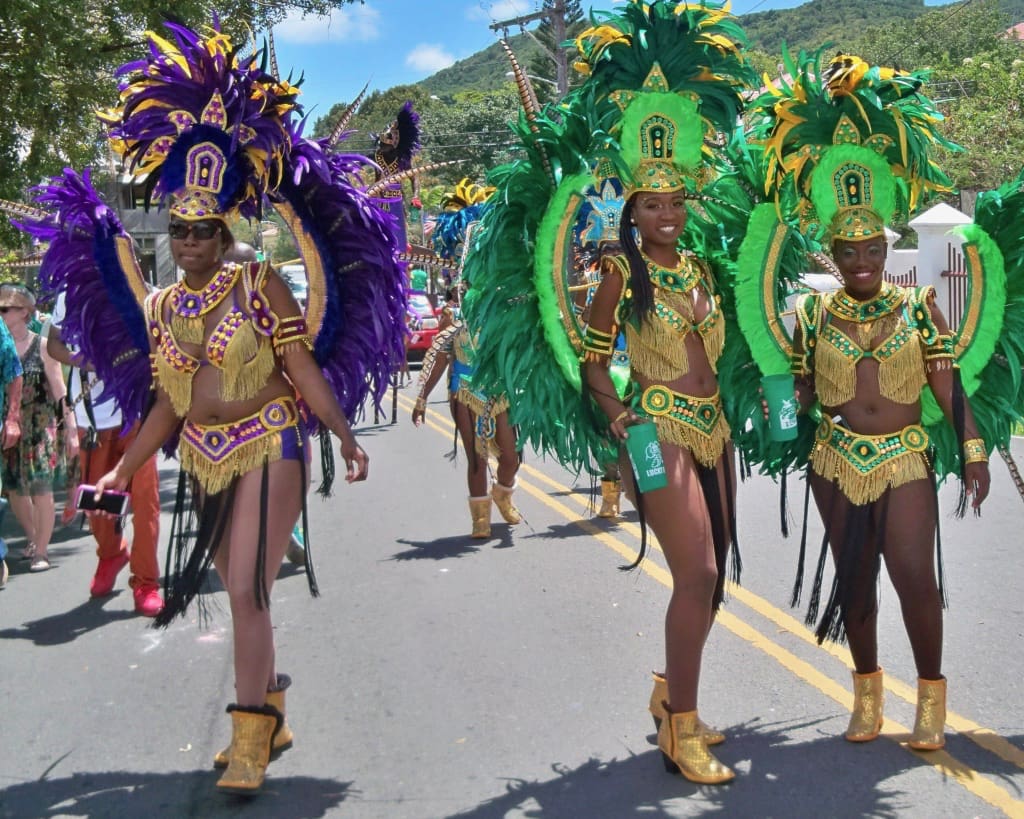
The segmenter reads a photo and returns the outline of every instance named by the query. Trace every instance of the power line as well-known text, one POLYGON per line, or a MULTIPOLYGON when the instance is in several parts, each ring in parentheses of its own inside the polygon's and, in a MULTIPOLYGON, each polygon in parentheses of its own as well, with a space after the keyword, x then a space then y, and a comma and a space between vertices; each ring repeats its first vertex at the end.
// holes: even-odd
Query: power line
MULTIPOLYGON (((934 28, 927 32, 928 36, 933 31, 941 28, 946 21, 962 11, 972 4, 975 0, 966 0, 960 4, 954 7, 952 11, 946 14, 939 20, 937 20, 934 28)), ((909 49, 921 45, 924 39, 924 35, 921 37, 906 45, 890 58, 886 58, 884 62, 894 66, 899 56, 909 49)))

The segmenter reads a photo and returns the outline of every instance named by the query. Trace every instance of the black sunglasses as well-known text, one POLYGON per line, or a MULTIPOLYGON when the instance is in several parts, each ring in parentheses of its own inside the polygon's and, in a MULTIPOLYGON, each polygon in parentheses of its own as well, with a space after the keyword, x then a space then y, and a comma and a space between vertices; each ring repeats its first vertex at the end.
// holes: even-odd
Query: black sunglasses
POLYGON ((0 313, 6 313, 11 310, 23 309, 27 309, 27 308, 11 305, 13 306, 4 306, 0 307, 0 313))
POLYGON ((214 238, 220 230, 221 224, 216 221, 203 221, 189 222, 180 221, 168 223, 168 234, 173 239, 181 240, 185 239, 191 234, 194 239, 202 241, 214 238))

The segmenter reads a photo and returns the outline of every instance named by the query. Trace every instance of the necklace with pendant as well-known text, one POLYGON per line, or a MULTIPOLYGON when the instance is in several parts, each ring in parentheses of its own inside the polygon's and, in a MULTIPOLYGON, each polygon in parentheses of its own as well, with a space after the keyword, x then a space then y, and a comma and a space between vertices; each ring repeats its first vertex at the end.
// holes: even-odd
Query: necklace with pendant
POLYGON ((902 289, 886 281, 877 295, 867 301, 859 301, 853 298, 844 290, 839 290, 826 297, 825 306, 830 313, 840 319, 854 324, 859 343, 862 348, 867 348, 875 333, 875 322, 892 313, 903 303, 905 295, 902 289))
POLYGON ((173 336, 179 341, 198 344, 203 341, 205 333, 204 316, 221 304, 234 287, 241 269, 240 265, 230 263, 222 266, 216 275, 201 290, 195 290, 189 287, 184 279, 174 285, 169 299, 172 312, 171 323, 173 336))

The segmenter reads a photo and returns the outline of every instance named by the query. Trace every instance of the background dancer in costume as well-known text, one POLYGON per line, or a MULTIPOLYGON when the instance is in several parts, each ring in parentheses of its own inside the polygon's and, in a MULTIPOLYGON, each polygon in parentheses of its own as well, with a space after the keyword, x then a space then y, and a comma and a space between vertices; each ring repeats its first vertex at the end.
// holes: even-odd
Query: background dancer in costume
MULTIPOLYGON (((228 706, 233 728, 231 745, 214 760, 226 768, 218 783, 219 790, 247 794, 260 790, 269 758, 292 744, 292 734, 284 719, 284 693, 291 679, 277 671, 269 597, 295 520, 305 512, 310 428, 337 434, 349 482, 367 478, 368 458, 352 434, 348 420, 370 395, 378 405, 402 356, 404 289, 389 218, 377 209, 360 185, 366 158, 335 153, 327 142, 302 139, 295 88, 262 70, 258 53, 244 57, 216 27, 206 39, 175 23, 167 40, 151 33, 148 59, 125 66, 121 107, 104 115, 113 146, 127 158, 129 172, 150 174, 158 200, 169 205, 172 253, 186 278, 169 288, 147 296, 128 235, 84 177, 70 170, 41 189, 36 200, 57 210, 20 218, 21 226, 49 244, 40 275, 47 287, 88 308, 67 314, 62 332, 114 393, 127 424, 143 415, 152 386, 154 399, 136 438, 116 468, 97 482, 98 491, 124 489, 133 473, 159 448, 176 442, 183 470, 190 476, 199 522, 194 545, 183 519, 186 481, 179 482, 172 569, 165 574, 166 606, 155 622, 164 626, 183 613, 199 590, 210 563, 217 567, 230 601, 234 640, 235 702, 228 706), (296 236, 309 278, 310 299, 304 316, 285 282, 265 263, 224 263, 234 240, 227 224, 237 215, 258 219, 269 200, 296 236)), ((334 469, 329 449, 321 453, 326 491, 334 469)), ((307 539, 307 578, 314 595, 317 589, 307 539)))
POLYGON ((376 146, 373 158, 378 168, 375 177, 378 182, 384 179, 385 183, 378 194, 380 207, 393 216, 399 253, 407 249, 407 223, 404 205, 404 191, 401 177, 392 181, 386 181, 390 177, 411 169, 413 158, 420 148, 419 135, 419 115, 414 111, 411 101, 404 104, 389 127, 376 137, 376 146))
MULTIPOLYGON (((927 157, 932 144, 943 141, 934 129, 940 117, 919 90, 924 76, 871 67, 855 57, 839 57, 823 71, 818 57, 801 56, 799 71, 790 84, 758 101, 770 189, 779 192, 779 201, 757 207, 739 260, 748 301, 740 312, 749 318, 763 314, 763 278, 776 272, 764 266, 767 245, 774 245, 773 258, 785 257, 786 231, 805 230, 804 242, 821 241, 830 252, 844 287, 835 293, 802 295, 797 302, 791 368, 797 379, 797 396, 805 412, 813 407, 818 426, 809 461, 808 483, 826 529, 806 621, 812 625, 817 618, 827 551, 831 551, 837 571, 816 630, 818 639, 848 640, 853 661, 854 706, 845 739, 858 743, 876 739, 883 724, 883 681, 877 646, 877 582, 882 558, 898 596, 918 675, 917 712, 910 747, 931 751, 944 747, 946 680, 942 673, 942 572, 937 540, 936 476, 958 471, 963 481, 960 515, 970 495, 977 512, 989 491, 987 453, 994 442, 984 437, 1020 417, 1020 397, 996 386, 1011 379, 1002 364, 986 365, 996 349, 1018 362, 1021 347, 968 317, 955 335, 937 306, 933 287, 900 287, 884 281, 887 246, 884 230, 897 208, 910 215, 924 192, 941 188, 948 181, 927 157), (978 399, 1008 416, 984 427, 965 393, 969 382, 978 399), (775 222, 779 212, 790 216, 792 228, 775 222), (995 388, 991 397, 976 388, 982 382, 995 388)), ((974 225, 968 254, 984 263, 986 278, 990 312, 1021 318, 1019 299, 1011 308, 1000 250, 974 225)), ((764 372, 772 372, 774 353, 758 359, 764 372)), ((802 581, 803 546, 800 575, 793 595, 796 604, 802 581)))
MULTIPOLYGON (((512 499, 520 460, 517 449, 515 431, 508 421, 508 400, 503 396, 492 398, 474 387, 472 381, 473 371, 474 341, 461 315, 456 317, 453 310, 452 324, 438 334, 424 359, 420 377, 420 388, 412 414, 413 423, 418 427, 422 422, 430 392, 447 372, 450 409, 467 457, 468 502, 472 521, 471 538, 484 539, 491 537, 492 500, 505 521, 513 526, 523 520, 512 499), (498 460, 494 481, 489 481, 489 459, 492 454, 498 460)), ((469 243, 472 223, 465 223, 459 231, 448 231, 450 245, 438 249, 446 251, 445 258, 456 259, 469 243)), ((462 291, 461 282, 455 286, 457 294, 462 291)))

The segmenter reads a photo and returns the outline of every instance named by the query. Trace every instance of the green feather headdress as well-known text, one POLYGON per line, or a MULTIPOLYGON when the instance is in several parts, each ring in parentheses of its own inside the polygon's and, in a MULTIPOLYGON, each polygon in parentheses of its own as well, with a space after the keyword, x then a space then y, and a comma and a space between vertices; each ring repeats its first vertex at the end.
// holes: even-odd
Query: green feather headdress
POLYGON ((606 147, 616 163, 628 195, 639 190, 662 192, 699 188, 711 177, 710 169, 718 160, 706 143, 717 142, 721 134, 732 134, 742 110, 742 92, 754 82, 755 74, 741 58, 740 47, 746 40, 741 28, 725 8, 711 4, 629 2, 621 11, 591 13, 593 25, 575 39, 579 57, 573 67, 587 75, 586 85, 595 99, 600 121, 615 140, 606 147))
MULTIPOLYGON (((942 116, 920 91, 928 72, 904 72, 868 64, 855 56, 839 55, 823 68, 821 50, 811 56, 802 51, 796 62, 784 51, 784 67, 790 79, 782 78, 776 88, 765 77, 769 90, 751 103, 752 137, 764 145, 765 191, 779 202, 782 212, 799 217, 803 228, 815 227, 819 232, 829 226, 836 214, 834 208, 869 208, 886 222, 898 211, 910 216, 917 209, 926 193, 950 190, 950 181, 929 156, 935 145, 958 150, 936 130, 942 116), (857 191, 858 205, 843 203, 834 176, 845 160, 863 166, 871 186, 857 191), (876 163, 867 158, 873 152, 882 162, 876 163), (823 205, 829 216, 817 209, 823 205)), ((868 223, 841 225, 837 238, 849 231, 862 232, 868 223)))

